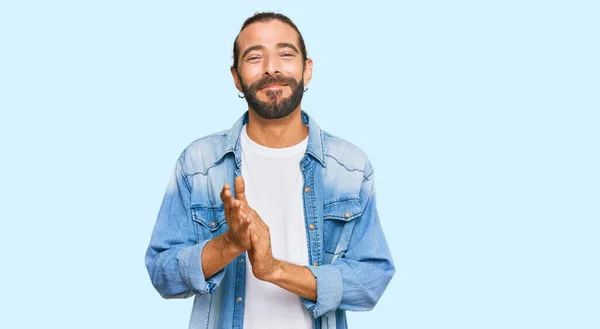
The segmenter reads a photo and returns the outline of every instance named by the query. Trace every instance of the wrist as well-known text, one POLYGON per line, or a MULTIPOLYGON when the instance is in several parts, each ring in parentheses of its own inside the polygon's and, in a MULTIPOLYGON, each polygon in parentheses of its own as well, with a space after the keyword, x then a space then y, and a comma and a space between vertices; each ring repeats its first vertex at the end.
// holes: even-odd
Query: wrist
POLYGON ((273 264, 270 271, 269 272, 263 280, 271 283, 275 283, 279 281, 283 277, 284 267, 284 262, 280 260, 273 258, 273 264))

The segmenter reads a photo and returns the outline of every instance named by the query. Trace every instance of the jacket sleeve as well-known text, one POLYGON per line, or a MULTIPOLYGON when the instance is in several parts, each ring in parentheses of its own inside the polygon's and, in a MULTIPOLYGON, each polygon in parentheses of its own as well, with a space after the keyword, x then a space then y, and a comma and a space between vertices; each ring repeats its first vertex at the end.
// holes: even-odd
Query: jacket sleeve
POLYGON ((190 206, 191 196, 191 188, 186 179, 180 157, 177 162, 174 172, 164 196, 152 234, 149 246, 145 255, 145 262, 152 284, 163 298, 187 298, 195 294, 212 293, 218 286, 223 278, 225 269, 221 270, 209 278, 205 278, 202 268, 201 260, 202 250, 209 240, 197 241, 196 226, 192 219, 190 206))
POLYGON ((315 318, 337 309, 359 311, 372 310, 383 293, 395 272, 395 267, 383 232, 380 223, 376 207, 374 187, 374 177, 368 163, 365 174, 360 194, 362 213, 360 217, 356 218, 352 235, 346 252, 330 264, 326 264, 319 266, 306 266, 311 270, 317 281, 317 300, 313 301, 303 298, 301 300, 315 318))

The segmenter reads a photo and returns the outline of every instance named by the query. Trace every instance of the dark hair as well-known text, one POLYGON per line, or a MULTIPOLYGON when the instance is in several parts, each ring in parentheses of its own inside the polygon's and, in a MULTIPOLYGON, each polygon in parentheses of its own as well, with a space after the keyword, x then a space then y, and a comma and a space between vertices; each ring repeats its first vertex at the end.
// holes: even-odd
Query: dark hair
POLYGON ((233 66, 237 71, 238 65, 238 58, 240 54, 240 50, 237 43, 238 38, 240 33, 248 26, 256 22, 268 22, 273 20, 277 20, 288 25, 294 29, 298 33, 299 49, 301 53, 303 58, 304 63, 307 59, 307 53, 305 43, 301 33, 295 24, 293 23, 291 19, 284 15, 279 13, 269 12, 257 12, 252 16, 245 21, 238 35, 234 41, 233 52, 233 66))

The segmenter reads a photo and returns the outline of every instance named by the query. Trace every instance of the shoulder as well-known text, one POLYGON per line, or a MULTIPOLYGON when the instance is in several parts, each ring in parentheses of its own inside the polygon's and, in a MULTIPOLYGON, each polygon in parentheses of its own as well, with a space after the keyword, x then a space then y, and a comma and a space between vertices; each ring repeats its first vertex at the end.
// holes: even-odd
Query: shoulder
POLYGON ((372 172, 372 168, 367 155, 364 151, 354 144, 342 138, 336 136, 322 130, 323 139, 323 143, 325 159, 327 166, 341 167, 348 171, 358 171, 363 173, 363 176, 368 177, 372 172))
POLYGON ((223 130, 197 139, 190 143, 183 151, 178 159, 185 174, 190 176, 199 173, 207 174, 205 173, 220 160, 224 154, 228 130, 223 130))

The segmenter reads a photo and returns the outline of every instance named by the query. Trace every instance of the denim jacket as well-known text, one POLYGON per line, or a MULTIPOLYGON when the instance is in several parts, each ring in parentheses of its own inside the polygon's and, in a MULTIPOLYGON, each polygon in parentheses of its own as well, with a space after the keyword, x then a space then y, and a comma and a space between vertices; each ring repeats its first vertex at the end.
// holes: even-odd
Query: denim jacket
MULTIPOLYGON (((365 154, 353 144, 324 132, 307 113, 302 112, 302 121, 309 126, 308 146, 300 164, 304 185, 303 192, 305 231, 307 237, 309 268, 315 277, 317 285, 317 300, 313 301, 299 297, 314 318, 314 328, 346 329, 347 325, 345 311, 363 311, 373 309, 395 272, 393 261, 382 230, 376 208, 373 169, 365 154)), ((189 328, 243 328, 243 321, 245 297, 246 253, 242 254, 220 271, 207 279, 203 274, 201 260, 202 250, 208 241, 224 233, 227 229, 220 192, 224 184, 234 185, 234 178, 241 174, 241 152, 239 138, 242 127, 249 120, 247 111, 230 129, 196 140, 186 148, 176 162, 176 167, 165 194, 145 257, 145 263, 152 283, 162 297, 169 299, 195 296, 189 328)))

